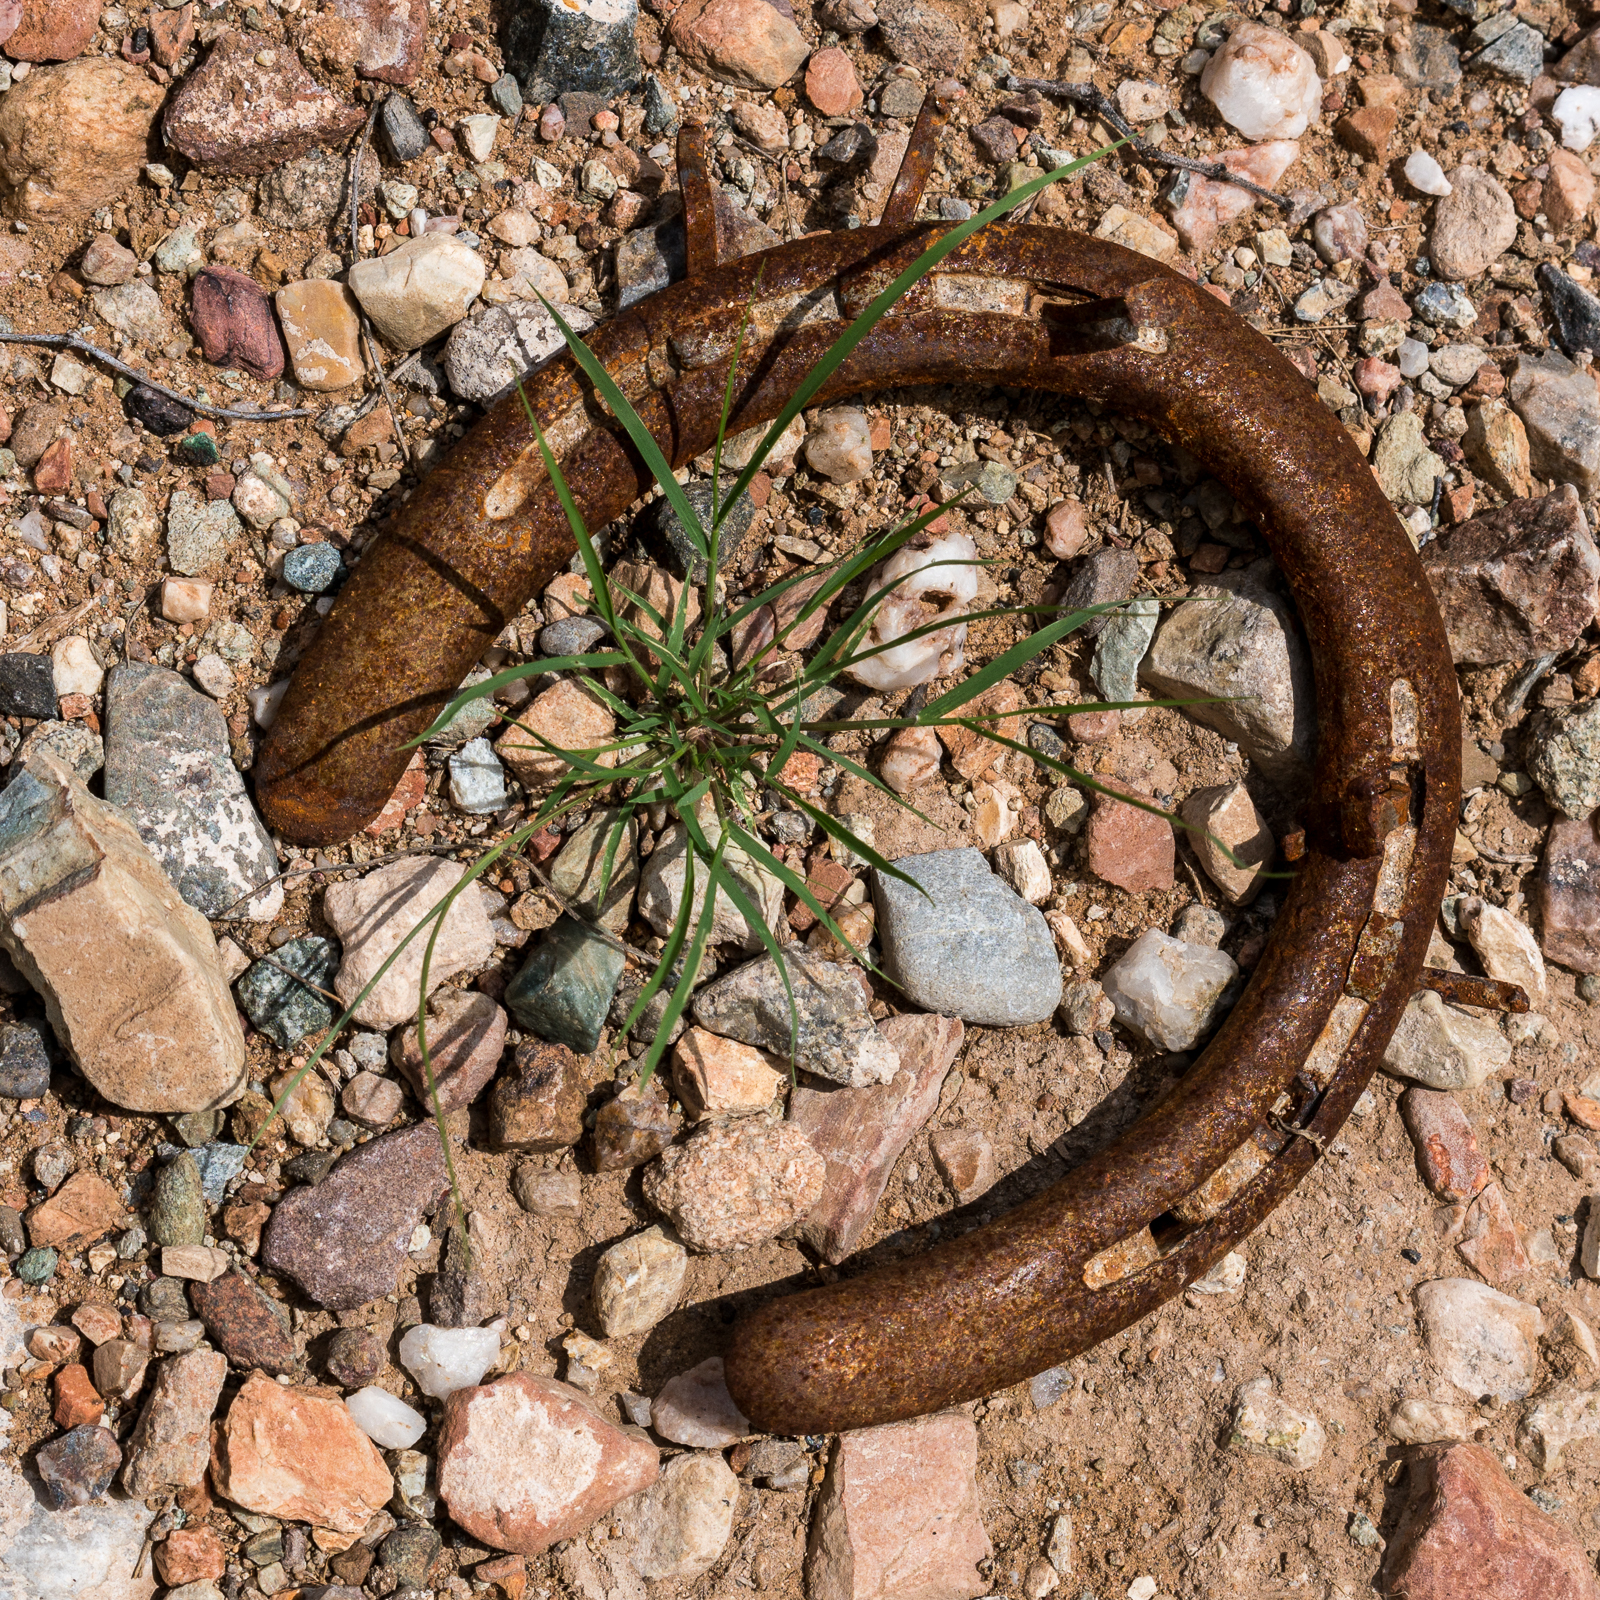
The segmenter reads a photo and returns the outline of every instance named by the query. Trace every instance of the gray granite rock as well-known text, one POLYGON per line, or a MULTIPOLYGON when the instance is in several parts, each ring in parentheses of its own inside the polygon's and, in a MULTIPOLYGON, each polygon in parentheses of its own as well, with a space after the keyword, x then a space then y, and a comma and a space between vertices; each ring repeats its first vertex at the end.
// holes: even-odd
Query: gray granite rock
POLYGON ((515 9, 507 29, 506 54, 508 69, 526 84, 548 83, 556 92, 588 91, 611 99, 640 83, 641 67, 635 36, 638 14, 636 0, 534 0, 515 9))
POLYGON ((1262 585, 1254 567, 1221 575, 1202 592, 1177 607, 1162 623, 1141 668, 1141 678, 1163 698, 1199 702, 1185 707, 1186 713, 1241 745, 1272 781, 1293 786, 1307 780, 1314 743, 1314 698, 1310 662, 1291 606, 1262 585))
POLYGON ((377 1137, 340 1159, 318 1183, 292 1190, 277 1205, 262 1237, 261 1264, 293 1278, 311 1299, 331 1310, 348 1310, 394 1292, 399 1270, 417 1224, 446 1191, 448 1183, 437 1130, 430 1122, 377 1137))
POLYGON ((988 1026, 1015 1026, 1047 1020, 1061 1001, 1063 980, 1053 938, 1042 914, 993 874, 978 850, 954 848, 901 858, 893 864, 920 885, 922 891, 874 869, 873 884, 885 973, 900 986, 909 999, 926 1010, 988 1026))
POLYGON ((1554 808, 1579 821, 1589 817, 1600 805, 1600 701, 1588 700, 1566 709, 1542 714, 1535 724, 1528 743, 1527 769, 1554 808))
POLYGON ((855 965, 826 962, 795 943, 783 951, 798 1027, 794 1028, 788 995, 774 959, 764 955, 699 988, 692 1003, 696 1021, 709 1031, 767 1051, 786 1063, 792 1047, 795 1067, 840 1084, 857 1088, 892 1080, 899 1068, 899 1051, 872 1025, 868 996, 855 965))
POLYGON ((186 902, 211 919, 227 914, 271 922, 282 908, 283 885, 274 883, 240 905, 241 897, 278 874, 276 851, 232 761, 227 724, 219 707, 173 672, 136 661, 114 667, 106 688, 105 798, 123 810, 186 902))

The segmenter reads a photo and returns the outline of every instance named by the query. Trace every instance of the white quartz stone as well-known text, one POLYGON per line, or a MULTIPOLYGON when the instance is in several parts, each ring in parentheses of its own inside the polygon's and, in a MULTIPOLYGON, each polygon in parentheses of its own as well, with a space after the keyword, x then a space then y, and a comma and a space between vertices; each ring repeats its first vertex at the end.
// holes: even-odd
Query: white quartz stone
POLYGON ((1102 979, 1102 986, 1116 1011, 1118 1020, 1161 1050, 1180 1051, 1189 1049, 1209 1026, 1222 996, 1239 971, 1234 960, 1220 950, 1183 942, 1153 929, 1141 935, 1102 979))
POLYGON ((1201 89, 1226 122, 1249 139, 1297 139, 1320 111, 1323 88, 1312 57, 1285 34, 1252 21, 1240 21, 1201 73, 1201 89))
POLYGON ((1407 158, 1404 168, 1404 174, 1408 182, 1422 193, 1442 197, 1452 194, 1452 186, 1446 177, 1440 163, 1425 150, 1417 149, 1407 158))
POLYGON ((421 1323, 409 1329, 400 1340, 399 1358, 424 1393, 434 1398, 442 1398, 456 1390, 477 1384, 497 1359, 500 1351, 499 1334, 492 1328, 444 1328, 421 1323))
POLYGON ((377 1386, 368 1386, 346 1397, 345 1404, 357 1426, 379 1447, 385 1449, 410 1448, 427 1430, 424 1417, 398 1397, 377 1386))
POLYGON ((1562 145, 1579 153, 1587 149, 1600 129, 1600 87, 1575 85, 1562 91, 1553 104, 1551 116, 1562 130, 1562 145))

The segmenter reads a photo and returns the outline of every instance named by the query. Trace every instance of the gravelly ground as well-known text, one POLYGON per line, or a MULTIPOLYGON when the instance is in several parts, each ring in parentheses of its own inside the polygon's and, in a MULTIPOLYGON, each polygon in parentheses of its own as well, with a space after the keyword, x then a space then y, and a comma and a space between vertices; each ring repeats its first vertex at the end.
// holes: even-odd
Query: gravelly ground
MULTIPOLYGON (((1365 1114, 1353 1120, 1295 1198, 1242 1248, 1249 1270, 1239 1293, 1173 1305, 1071 1365, 1071 1389, 1041 1410, 1023 1387, 980 1403, 980 1480, 998 1593, 1015 1594, 1061 1509, 1075 1518, 1076 1567, 1062 1590, 1118 1597, 1143 1573, 1170 1595, 1318 1596, 1369 1593, 1383 1550, 1352 1539, 1353 1516, 1393 1529, 1391 1411, 1406 1397, 1459 1398, 1429 1369, 1408 1294, 1424 1278, 1465 1272, 1439 1230, 1395 1104, 1399 1085, 1380 1079, 1365 1114), (1301 1475, 1225 1448, 1234 1386, 1262 1372, 1328 1427, 1322 1462, 1301 1475)), ((1191 581, 1177 519, 1159 520, 1144 489, 1187 490, 1182 467, 1158 441, 1088 406, 944 389, 867 397, 891 428, 872 479, 845 497, 803 472, 777 483, 742 554, 739 581, 752 586, 790 568, 775 536, 840 550, 927 486, 939 457, 1003 459, 1025 479, 1010 505, 951 518, 975 537, 1001 599, 1039 600, 1060 574, 1040 543, 1044 511, 1068 493, 1084 498, 1099 540, 1136 548, 1151 591, 1178 597, 1191 581)), ((862 1253, 866 1261, 919 1245, 950 1208, 928 1148, 929 1132, 960 1123, 990 1134, 1005 1178, 964 1215, 991 1216, 1106 1141, 1173 1084, 1182 1063, 1118 1041, 1108 1053, 1049 1024, 1007 1032, 973 1029, 938 1113, 902 1157, 862 1253)), ((585 1322, 587 1284, 598 1249, 648 1219, 636 1175, 586 1175, 582 1221, 555 1225, 524 1216, 509 1195, 510 1158, 472 1150, 462 1158, 463 1188, 498 1240, 490 1259, 523 1367, 558 1375, 560 1333, 585 1322)), ((175 192, 140 184, 91 222, 31 225, 27 267, 0 290, 0 307, 18 331, 83 331, 106 342, 71 269, 95 230, 108 227, 144 257, 177 225, 199 220, 203 239, 255 207, 255 181, 187 174, 175 192)), ((182 668, 220 637, 162 622, 151 599, 164 564, 132 562, 58 525, 55 572, 7 535, 4 551, 41 569, 6 595, 13 637, 101 596, 79 623, 106 664, 131 656, 182 668)), ((1522 1289, 1555 1328, 1562 1311, 1600 1318, 1600 1295, 1574 1261, 1585 1187, 1549 1156, 1555 1121, 1536 1098, 1516 1107, 1494 1080, 1462 1098, 1521 1227, 1552 1230, 1560 1260, 1522 1289)), ((1235 143, 1173 56, 1147 53, 1152 22, 1199 24, 1203 8, 1132 4, 1072 38, 1073 12, 1042 3, 1003 47, 1018 73, 1166 84, 1178 108, 1166 145, 1202 155, 1235 143)), ((269 449, 300 490, 296 517, 359 552, 411 486, 389 443, 344 456, 309 423, 218 425, 223 464, 269 449)), ((718 1347, 733 1296, 816 1273, 796 1244, 779 1241, 735 1257, 693 1259, 685 1307, 643 1339, 619 1340, 601 1392, 648 1392, 718 1347)), ((1457 90, 1407 94, 1392 156, 1425 146, 1449 169, 1473 151, 1510 185, 1541 160, 1527 89, 1469 73, 1457 90)), ((243 691, 281 678, 317 623, 316 602, 273 582, 267 549, 255 535, 230 554, 211 612, 253 640, 224 704, 241 767, 255 739, 243 691)), ((116 1182, 147 1170, 164 1125, 96 1103, 79 1080, 58 1076, 56 1090, 3 1120, 4 1203, 29 1204, 28 1152, 55 1138, 116 1182)), ((1244 775, 1276 831, 1292 810, 1220 737, 1160 709, 1083 754, 1094 772, 1180 802, 1192 789, 1244 775)), ((1047 786, 1016 772, 1020 828, 1050 844, 1057 891, 1104 966, 1147 926, 1165 927, 1205 884, 1183 843, 1176 889, 1134 896, 1089 878, 1074 839, 1052 836, 1039 814, 1047 786)), ((1359 203, 1410 295, 1430 208, 1389 166, 1360 162, 1331 138, 1332 108, 1312 128, 1284 185, 1359 203)), ((108 376, 63 403, 79 450, 78 505, 131 480, 159 501, 207 475, 128 423, 108 376)), ((684 1591, 723 1598, 742 1587, 798 1595, 808 1494, 748 1489, 723 1561, 684 1591)), ((1485 315, 1468 336, 1523 351, 1548 341, 1531 270, 1545 258, 1572 265, 1579 240, 1550 240, 1533 221, 1473 293, 1485 315)), ((1559 1472, 1539 1480, 1517 1453, 1518 1408, 1483 1408, 1481 1437, 1593 1555, 1600 1549, 1600 1454, 1575 1444, 1559 1472)), ((1353 324, 1298 325, 1288 307, 1322 270, 1298 261, 1236 288, 1234 308, 1344 384, 1359 352, 1353 324)), ((879 196, 823 190, 808 154, 772 161, 734 145, 726 165, 752 164, 763 220, 786 236, 872 214, 879 196)), ((424 73, 410 94, 448 123, 483 106, 483 84, 439 70, 454 32, 499 62, 499 17, 457 3, 434 7, 424 73)), ((1548 1016, 1558 1042, 1518 1045, 1512 1075, 1574 1088, 1590 1074, 1597 1027, 1569 972, 1552 966, 1548 1016)), ((161 381, 230 401, 295 403, 297 391, 206 368, 189 340, 183 279, 156 276, 174 338, 140 357, 161 381)), ((869 812, 887 855, 971 840, 959 784, 918 797, 933 827, 906 817, 848 778, 829 793, 836 810, 869 812)), ((413 841, 477 847, 497 832, 451 812, 435 756, 427 800, 397 834, 283 862, 337 869, 413 841)), ((983 67, 970 67, 930 194, 983 198, 995 182, 963 131, 1004 97, 983 67)), ((548 221, 578 242, 564 261, 576 303, 611 309, 613 233, 581 197, 557 202, 548 221)), ((1091 229, 1111 203, 1154 215, 1164 179, 1132 161, 1072 181, 1050 220, 1091 229)), ((1537 793, 1515 800, 1489 786, 1467 804, 1468 832, 1508 856, 1537 856, 1550 815, 1537 793)), ((257 220, 262 244, 247 267, 266 288, 297 279, 320 251, 349 249, 341 226, 287 231, 257 220)), ((661 22, 643 16, 639 38, 679 104, 723 128, 735 93, 660 55, 661 22)), ((1412 7, 1349 7, 1352 69, 1329 93, 1388 68, 1382 33, 1407 28, 1412 7)), ((1504 746, 1503 768, 1517 770, 1525 717, 1505 728, 1490 710, 1508 669, 1463 673, 1468 732, 1504 746)), ((476 409, 402 387, 406 436, 425 453, 471 424, 476 409)), ((79 1258, 47 1287, 58 1304, 131 1296, 150 1269, 138 1262, 95 1273, 79 1258)), ((276 934, 321 929, 318 877, 294 879, 278 926, 217 925, 254 955, 276 934)), ((497 156, 515 186, 538 156, 571 174, 586 141, 537 142, 531 112, 497 156)), ((14 347, 0 361, 0 391, 12 416, 46 396, 51 358, 14 347)), ((51 1433, 45 1385, 24 1383, 8 1397, 20 1455, 51 1433)), ((419 1252, 394 1301, 345 1318, 389 1331, 436 1263, 437 1243, 419 1252)), ((462 155, 424 158, 421 204, 433 213, 455 206, 462 155)), ((1530 867, 1474 865, 1488 897, 1524 914, 1530 867)), ((1087 123, 1047 106, 1040 139, 1078 153, 1098 142, 1087 123)), ((1023 685, 1042 704, 1050 672, 1086 678, 1087 649, 1069 643, 1023 685)), ((1225 231, 1197 267, 1220 267, 1268 221, 1259 213, 1225 231)), ((1583 16, 1551 3, 1518 10, 1567 44, 1583 16)), ((843 41, 868 92, 887 61, 871 35, 843 41)), ((1270 926, 1270 889, 1224 941, 1235 952, 1270 926)), ((981 56, 996 40, 980 8, 946 4, 981 56)), ((266 40, 298 41, 300 16, 253 10, 266 40)), ((252 1035, 253 1076, 264 1082, 291 1058, 252 1035)), ((303 1305, 294 1321, 310 1347, 340 1319, 303 1305)), ((1010 640, 1007 627, 975 628, 969 658, 977 664, 1010 640)), ((268 1139, 252 1167, 271 1186, 290 1145, 268 1139)), ((20 472, 3 485, 13 517, 28 507, 31 488, 20 472)), ((467 197, 464 221, 479 230, 500 201, 467 197)), ((622 109, 624 136, 640 149, 636 93, 622 109)), ((370 91, 323 69, 323 81, 351 99, 370 91)), ((1465 35, 1460 19, 1431 10, 1417 18, 1465 35)), ((133 23, 105 13, 110 51, 133 23)), ((1592 630, 1561 670, 1573 674, 1593 646, 1592 630)), ((803 2, 796 17, 809 40, 822 37, 803 2)), ((549 1592, 555 1571, 534 1563, 533 1586, 549 1592)), ((604 1050, 591 1063, 595 1088, 608 1077, 604 1050)), ((805 102, 788 88, 774 97, 790 113, 805 102)))

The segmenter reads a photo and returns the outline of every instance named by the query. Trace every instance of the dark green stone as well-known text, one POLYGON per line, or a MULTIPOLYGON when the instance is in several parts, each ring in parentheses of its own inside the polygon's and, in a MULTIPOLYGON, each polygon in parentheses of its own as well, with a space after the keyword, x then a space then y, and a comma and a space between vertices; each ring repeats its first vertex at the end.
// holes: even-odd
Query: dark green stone
POLYGON ((256 961, 239 979, 235 988, 240 1004, 251 1023, 281 1048, 290 1049, 308 1034, 329 1028, 336 1014, 332 1005, 318 990, 331 988, 341 960, 340 946, 329 938, 311 935, 289 941, 266 958, 256 961))
POLYGON ((569 916, 561 916, 507 988, 503 1003, 519 1025, 544 1039, 566 1045, 582 1054, 598 1049, 601 1028, 624 969, 624 954, 595 930, 569 916))
POLYGON ((206 1224, 206 1212, 199 1166, 192 1155, 185 1151, 157 1172, 153 1186, 153 1197, 148 1216, 148 1235, 151 1243, 162 1246, 196 1245, 203 1242, 206 1224))
POLYGON ((53 1247, 32 1247, 22 1255, 16 1266, 16 1275, 24 1282, 35 1285, 43 1284, 55 1274, 59 1255, 53 1247))
POLYGON ((207 433, 196 433, 183 438, 176 447, 178 455, 188 463, 200 466, 215 465, 221 456, 215 439, 207 433))

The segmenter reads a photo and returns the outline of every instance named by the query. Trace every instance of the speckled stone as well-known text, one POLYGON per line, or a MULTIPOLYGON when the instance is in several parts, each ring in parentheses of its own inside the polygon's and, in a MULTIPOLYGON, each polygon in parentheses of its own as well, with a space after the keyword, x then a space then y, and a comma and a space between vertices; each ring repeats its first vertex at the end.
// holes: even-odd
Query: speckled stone
POLYGON ((325 1356, 325 1368, 330 1378, 343 1387, 357 1389, 372 1383, 382 1369, 385 1358, 383 1346, 375 1335, 366 1328, 339 1329, 330 1339, 325 1356))
POLYGON ((644 1177, 644 1195, 656 1209, 669 1217, 684 1243, 694 1250, 716 1252, 746 1248, 773 1238, 806 1215, 822 1196, 826 1163, 796 1126, 752 1118, 725 1125, 711 1125, 696 1132, 685 1144, 667 1149, 644 1177))
POLYGON ((294 1340, 287 1325, 287 1316, 253 1281, 235 1269, 208 1283, 192 1282, 188 1289, 197 1317, 204 1322, 208 1336, 236 1367, 259 1368, 276 1375, 292 1372, 296 1360, 294 1340))
POLYGON ((290 1191, 276 1206, 262 1238, 262 1265, 292 1277, 310 1298, 331 1310, 348 1310, 394 1292, 400 1265, 419 1220, 447 1189, 447 1177, 436 1128, 427 1123, 375 1138, 340 1159, 319 1183, 290 1191))
POLYGON ((334 1020, 335 1012, 331 1003, 308 984, 329 989, 340 967, 341 955, 337 942, 320 936, 310 935, 292 940, 272 952, 271 959, 257 960, 240 978, 235 988, 240 1004, 251 1023, 282 1049, 290 1049, 308 1034, 325 1030, 334 1020), (298 974, 306 983, 298 982, 290 973, 298 974))
POLYGON ((335 585, 343 568, 342 558, 338 548, 326 541, 302 545, 286 554, 283 563, 283 579, 292 587, 307 594, 323 594, 335 585))
POLYGON ((206 1212, 199 1166, 192 1155, 185 1151, 156 1172, 151 1205, 147 1217, 147 1230, 151 1244, 161 1246, 201 1245, 206 1229, 206 1212))
POLYGON ((240 897, 277 876, 277 854, 233 763, 226 720, 215 702, 194 690, 175 672, 136 661, 115 666, 106 685, 104 797, 123 810, 184 899, 208 918, 241 915, 257 921, 273 921, 283 905, 283 886, 274 883, 239 906, 240 897))
POLYGON ((0 1027, 0 1098, 25 1099, 42 1097, 49 1090, 51 1069, 49 1029, 45 1024, 35 1021, 25 1021, 0 1027))

